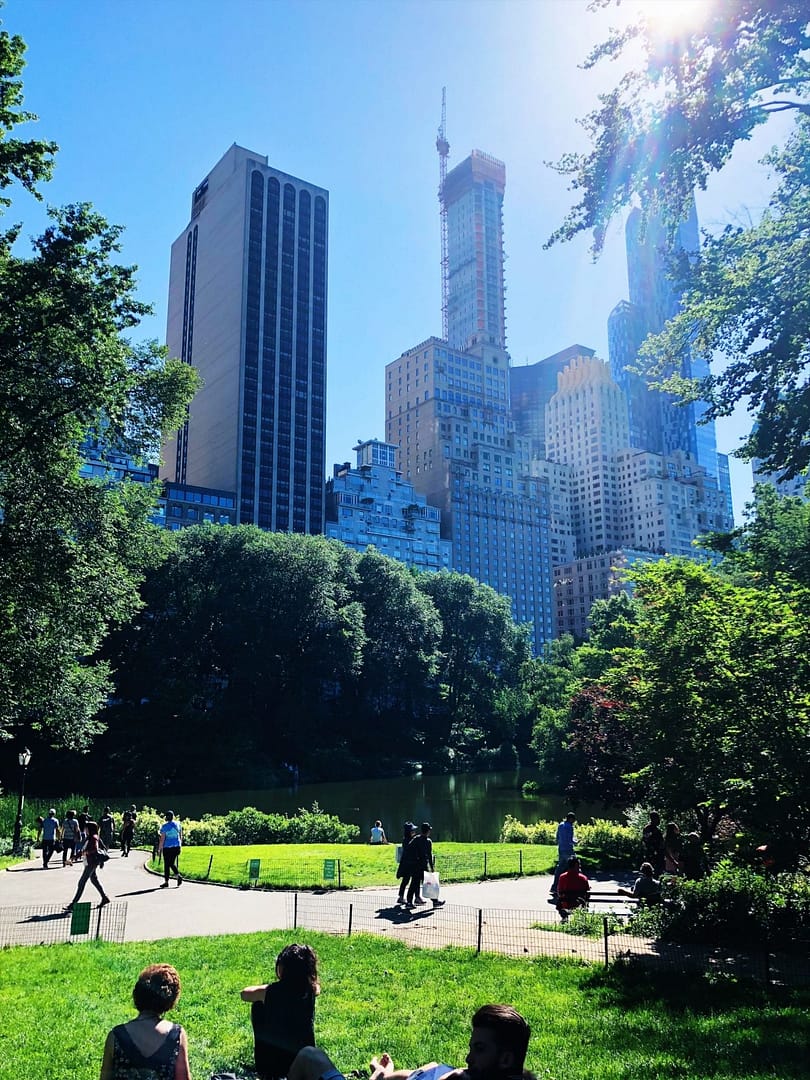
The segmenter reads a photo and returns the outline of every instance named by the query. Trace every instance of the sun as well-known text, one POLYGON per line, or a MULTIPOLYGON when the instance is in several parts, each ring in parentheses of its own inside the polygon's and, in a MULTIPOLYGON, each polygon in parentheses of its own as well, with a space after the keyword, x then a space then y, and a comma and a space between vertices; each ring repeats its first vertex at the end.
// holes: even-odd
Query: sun
POLYGON ((641 0, 639 6, 651 29, 662 34, 668 34, 688 31, 699 25, 704 18, 710 5, 709 0, 641 0))

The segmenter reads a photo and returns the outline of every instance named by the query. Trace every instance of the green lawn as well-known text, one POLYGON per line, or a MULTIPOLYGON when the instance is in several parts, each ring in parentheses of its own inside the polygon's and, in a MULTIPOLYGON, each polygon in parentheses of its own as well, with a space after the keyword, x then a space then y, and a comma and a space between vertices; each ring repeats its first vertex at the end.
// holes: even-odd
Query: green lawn
MULTIPOLYGON (((261 861, 260 883, 306 887, 323 883, 323 860, 339 860, 340 884, 348 887, 389 886, 395 883, 395 845, 278 844, 217 847, 184 847, 181 857, 182 874, 191 878, 208 877, 209 860, 213 857, 209 880, 239 885, 248 881, 248 860, 257 859, 261 861)), ((472 881, 487 877, 517 875, 521 870, 526 874, 551 873, 557 850, 548 845, 470 844, 448 842, 435 845, 434 851, 437 869, 444 881, 472 881)))
MULTIPOLYGON (((386 1048, 400 1067, 414 1067, 433 1058, 463 1064, 471 1012, 487 1000, 511 1002, 530 1019, 533 1035, 527 1064, 541 1080, 654 1080, 658 1078, 745 1080, 806 1078, 810 993, 783 993, 696 978, 628 976, 561 962, 513 960, 457 950, 431 951, 360 936, 347 940, 298 931, 297 938, 313 945, 319 953, 322 990, 316 1013, 316 1037, 344 1071, 364 1066, 372 1055, 386 1048)), ((253 1059, 248 1007, 238 999, 241 986, 270 978, 278 950, 296 937, 287 931, 251 935, 179 939, 119 946, 102 943, 7 949, 0 956, 0 1076, 30 1080, 90 1079, 97 1076, 106 1031, 132 1016, 131 989, 139 969, 156 960, 175 964, 185 985, 175 1017, 188 1031, 194 1080, 207 1080, 214 1070, 247 1071, 253 1059)))

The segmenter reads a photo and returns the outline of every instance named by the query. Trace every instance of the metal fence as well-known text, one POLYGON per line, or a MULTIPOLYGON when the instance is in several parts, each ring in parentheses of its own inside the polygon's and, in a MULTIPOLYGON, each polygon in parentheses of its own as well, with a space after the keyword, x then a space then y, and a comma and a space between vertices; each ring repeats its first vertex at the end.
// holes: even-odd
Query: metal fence
POLYGON ((102 940, 119 943, 123 942, 126 924, 127 902, 113 902, 103 907, 94 906, 89 903, 77 903, 72 911, 66 911, 64 907, 52 905, 31 905, 11 907, 0 907, 0 947, 23 945, 46 945, 93 940, 102 940))
MULTIPOLYGON (((273 855, 259 860, 247 860, 237 869, 225 854, 220 859, 215 852, 210 857, 205 878, 212 880, 225 880, 239 884, 258 887, 299 889, 314 888, 361 888, 369 885, 368 866, 354 864, 350 849, 344 858, 302 858, 294 860, 273 855)), ((503 850, 474 852, 446 855, 438 854, 435 859, 436 868, 444 882, 474 881, 495 878, 549 873, 548 853, 536 848, 502 845, 503 850)), ((390 870, 393 882, 397 862, 392 858, 390 870)))
POLYGON ((711 946, 666 944, 630 933, 630 923, 616 933, 614 917, 596 915, 590 920, 596 936, 564 931, 556 911, 477 908, 449 904, 437 909, 429 903, 411 910, 392 905, 390 897, 381 895, 328 893, 324 895, 298 892, 287 897, 287 926, 341 935, 369 933, 427 948, 456 946, 517 957, 549 957, 595 964, 631 963, 658 969, 722 973, 774 984, 810 987, 810 958, 806 950, 776 952, 764 947, 748 951, 711 946))

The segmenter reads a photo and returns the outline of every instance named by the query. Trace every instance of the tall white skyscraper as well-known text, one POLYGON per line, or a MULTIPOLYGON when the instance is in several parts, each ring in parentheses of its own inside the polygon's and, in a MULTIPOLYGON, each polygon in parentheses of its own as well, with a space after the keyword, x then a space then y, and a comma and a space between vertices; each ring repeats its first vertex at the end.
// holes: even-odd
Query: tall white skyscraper
POLYGON ((320 533, 324 524, 326 337, 328 191, 270 167, 267 158, 234 144, 193 191, 190 222, 172 246, 168 312, 167 341, 170 353, 196 366, 205 383, 191 404, 187 422, 168 446, 163 475, 181 483, 235 491, 238 521, 273 530, 320 533))

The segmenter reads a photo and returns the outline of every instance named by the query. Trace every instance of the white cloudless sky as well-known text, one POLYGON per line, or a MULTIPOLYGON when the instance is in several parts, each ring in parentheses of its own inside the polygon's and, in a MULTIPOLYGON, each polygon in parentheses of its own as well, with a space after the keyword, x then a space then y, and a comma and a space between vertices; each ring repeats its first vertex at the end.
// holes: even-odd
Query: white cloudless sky
MULTIPOLYGON (((545 165, 567 151, 587 147, 577 121, 616 76, 616 68, 584 73, 579 64, 623 11, 589 13, 579 0, 9 0, 0 11, 3 28, 26 38, 25 107, 40 115, 37 127, 24 130, 60 144, 55 178, 44 193, 49 204, 89 200, 111 221, 125 226, 123 260, 139 266, 139 297, 155 305, 138 336, 164 339, 170 244, 188 223, 191 192, 233 141, 268 157, 273 166, 327 188, 330 194, 327 463, 353 459, 351 448, 359 438, 384 437, 383 366, 406 349, 441 330, 436 134, 446 85, 450 168, 477 147, 506 162, 505 231, 508 343, 514 365, 534 361, 577 342, 607 358, 607 314, 627 293, 623 221, 616 221, 600 261, 591 262, 587 236, 544 252, 543 244, 572 203, 564 180, 545 165)), ((779 133, 771 129, 736 153, 734 161, 697 200, 700 223, 714 228, 742 212, 756 214, 767 199, 768 183, 756 163, 779 133)), ((33 201, 20 195, 5 222, 22 220, 25 234, 38 233, 45 217, 33 201)), ((751 424, 744 411, 718 425, 718 448, 731 453, 751 424)), ((731 465, 737 515, 750 494, 750 466, 731 465)), ((660 5, 678 5, 678 0, 650 0, 660 5)))

